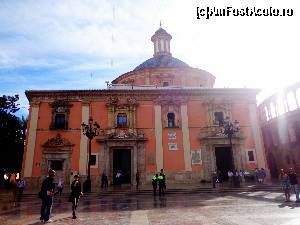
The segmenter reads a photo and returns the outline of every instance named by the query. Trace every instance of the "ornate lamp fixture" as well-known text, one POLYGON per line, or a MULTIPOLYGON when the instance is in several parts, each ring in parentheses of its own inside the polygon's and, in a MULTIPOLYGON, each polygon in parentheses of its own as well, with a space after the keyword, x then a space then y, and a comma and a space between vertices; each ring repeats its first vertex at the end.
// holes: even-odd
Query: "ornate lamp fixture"
MULTIPOLYGON (((240 126, 238 121, 236 120, 235 119, 233 123, 228 116, 224 119, 223 123, 220 124, 221 129, 221 133, 227 137, 228 137, 230 144, 231 152, 232 156, 233 156, 233 152, 232 137, 234 137, 236 133, 238 133, 240 130, 240 126)), ((233 164, 233 170, 235 169, 233 164)), ((232 158, 233 161, 233 157, 232 158)))
POLYGON ((93 118, 90 118, 87 125, 84 122, 81 124, 82 132, 89 140, 88 151, 89 158, 88 159, 88 173, 87 178, 83 185, 83 188, 84 192, 91 192, 91 181, 90 176, 91 158, 91 142, 93 138, 99 135, 100 131, 100 125, 95 121, 94 123, 93 118))

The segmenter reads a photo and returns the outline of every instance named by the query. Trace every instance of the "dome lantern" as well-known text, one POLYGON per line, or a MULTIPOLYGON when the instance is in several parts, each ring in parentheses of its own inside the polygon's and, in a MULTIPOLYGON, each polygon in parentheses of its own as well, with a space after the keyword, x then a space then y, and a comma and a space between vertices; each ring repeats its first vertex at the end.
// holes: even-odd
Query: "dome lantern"
POLYGON ((170 47, 170 41, 172 38, 173 37, 162 28, 160 27, 151 38, 152 43, 153 41, 154 47, 154 57, 164 55, 171 56, 170 47))

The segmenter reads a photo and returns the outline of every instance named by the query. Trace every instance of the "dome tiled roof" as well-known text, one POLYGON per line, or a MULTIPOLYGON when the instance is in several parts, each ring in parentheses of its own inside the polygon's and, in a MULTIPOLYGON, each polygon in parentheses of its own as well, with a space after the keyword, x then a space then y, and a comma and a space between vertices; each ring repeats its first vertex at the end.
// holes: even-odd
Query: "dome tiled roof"
POLYGON ((169 68, 172 67, 190 67, 188 64, 180 60, 169 55, 158 55, 160 56, 155 56, 149 59, 142 63, 134 69, 134 71, 146 68, 150 68, 165 67, 169 68))

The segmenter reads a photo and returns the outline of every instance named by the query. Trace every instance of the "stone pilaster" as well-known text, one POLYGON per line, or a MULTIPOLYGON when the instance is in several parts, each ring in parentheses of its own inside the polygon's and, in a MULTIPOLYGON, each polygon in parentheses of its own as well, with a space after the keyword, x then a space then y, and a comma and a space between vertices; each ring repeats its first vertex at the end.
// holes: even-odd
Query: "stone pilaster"
MULTIPOLYGON (((81 133, 80 142, 80 150, 79 167, 79 173, 82 175, 86 175, 87 173, 87 150, 87 142, 88 140, 86 136, 81 133)), ((87 103, 83 103, 82 106, 82 122, 88 124, 89 116, 89 104, 87 103)))
POLYGON ((24 169, 24 177, 31 177, 32 175, 32 171, 35 148, 36 138, 37 129, 37 125, 39 110, 39 104, 37 103, 32 103, 31 106, 31 110, 30 125, 28 135, 28 141, 26 155, 26 159, 24 169))
POLYGON ((163 168, 163 153, 162 136, 162 130, 161 113, 161 105, 156 105, 154 106, 155 112, 155 131, 156 149, 156 163, 157 171, 158 171, 163 168))
POLYGON ((181 105, 181 111, 182 125, 183 143, 184 157, 185 171, 192 171, 191 164, 191 160, 190 145, 189 130, 188 125, 188 121, 187 106, 188 105, 185 104, 181 105))
POLYGON ((250 119, 251 127, 255 145, 255 149, 257 158, 257 163, 259 168, 266 168, 264 153, 264 148, 260 131, 259 126, 257 115, 257 108, 255 104, 250 104, 249 107, 250 119))

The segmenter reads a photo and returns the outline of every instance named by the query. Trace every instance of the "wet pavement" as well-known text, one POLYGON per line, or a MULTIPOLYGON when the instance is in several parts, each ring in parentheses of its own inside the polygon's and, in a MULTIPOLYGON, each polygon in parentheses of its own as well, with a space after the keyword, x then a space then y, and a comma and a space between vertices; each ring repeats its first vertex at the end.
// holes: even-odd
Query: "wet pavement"
MULTIPOLYGON (((292 202, 285 203, 283 194, 278 192, 264 191, 249 192, 241 191, 231 193, 178 193, 161 197, 158 196, 154 197, 147 193, 139 194, 123 194, 113 193, 106 196, 93 194, 87 195, 80 200, 78 211, 78 217, 75 221, 71 217, 71 203, 67 202, 67 195, 56 197, 53 208, 51 218, 54 221, 50 224, 62 225, 71 224, 94 225, 98 224, 131 225, 161 224, 183 225, 187 224, 198 225, 235 225, 239 224, 244 225, 300 225, 300 204, 292 202)), ((40 199, 34 196, 25 196, 23 200, 14 207, 3 194, 0 199, 0 225, 23 225, 30 224, 32 225, 43 224, 39 222, 40 199)))

